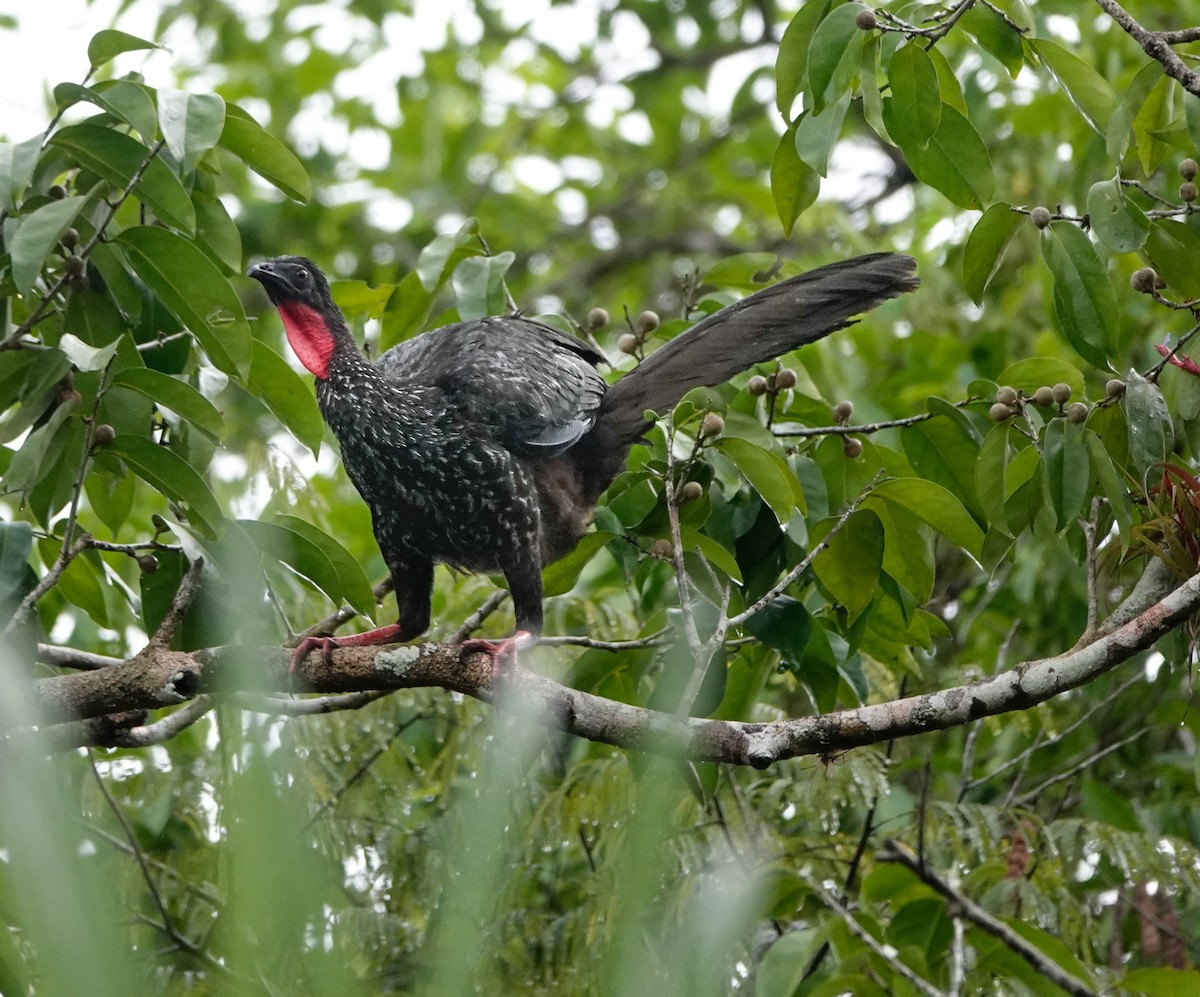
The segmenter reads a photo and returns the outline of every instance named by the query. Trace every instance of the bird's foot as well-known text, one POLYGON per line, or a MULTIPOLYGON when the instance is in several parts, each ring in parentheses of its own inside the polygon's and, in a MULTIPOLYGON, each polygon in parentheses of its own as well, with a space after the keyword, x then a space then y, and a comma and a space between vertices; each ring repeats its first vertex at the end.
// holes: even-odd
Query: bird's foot
POLYGON ((513 636, 497 641, 475 638, 464 640, 460 645, 460 653, 465 654, 475 652, 483 652, 491 657, 491 677, 493 681, 499 679, 505 670, 516 666, 520 650, 531 646, 536 642, 536 638, 529 630, 518 630, 513 636))
POLYGON ((335 648, 394 643, 403 640, 401 628, 397 623, 360 634, 342 637, 312 636, 304 638, 292 651, 288 674, 294 675, 308 653, 320 647, 322 660, 327 667, 332 667, 332 652, 335 648))

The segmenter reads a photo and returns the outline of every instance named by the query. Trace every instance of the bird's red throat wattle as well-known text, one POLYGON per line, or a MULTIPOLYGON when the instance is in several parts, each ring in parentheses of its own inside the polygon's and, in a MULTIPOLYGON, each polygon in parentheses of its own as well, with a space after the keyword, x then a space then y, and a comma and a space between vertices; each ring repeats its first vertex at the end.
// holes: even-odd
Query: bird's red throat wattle
POLYGON ((329 362, 335 346, 334 338, 325 319, 318 311, 307 305, 296 301, 289 301, 281 303, 278 308, 290 346, 305 367, 317 377, 325 380, 328 376, 329 362))

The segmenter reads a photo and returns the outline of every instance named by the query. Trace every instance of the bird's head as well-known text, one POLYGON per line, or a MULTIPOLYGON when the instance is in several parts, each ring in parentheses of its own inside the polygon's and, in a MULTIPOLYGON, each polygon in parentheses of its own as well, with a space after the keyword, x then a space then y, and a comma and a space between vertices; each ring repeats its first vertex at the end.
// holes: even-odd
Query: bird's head
POLYGON ((332 299, 327 278, 311 260, 297 256, 283 256, 255 264, 247 272, 247 276, 259 281, 280 313, 290 345, 306 368, 323 380, 328 377, 330 358, 340 340, 351 341, 342 314, 332 299))

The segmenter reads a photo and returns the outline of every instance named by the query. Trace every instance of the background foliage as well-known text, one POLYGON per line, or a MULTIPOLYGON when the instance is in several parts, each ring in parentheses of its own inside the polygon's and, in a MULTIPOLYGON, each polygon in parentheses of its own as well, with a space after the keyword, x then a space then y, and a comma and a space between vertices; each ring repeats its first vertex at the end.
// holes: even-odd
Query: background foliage
MULTIPOLYGON (((169 81, 137 74, 148 41, 105 31, 82 59, 64 54, 45 133, 1 144, 0 597, 16 615, 6 636, 0 827, 0 992, 555 993, 1055 993, 1059 988, 902 866, 880 860, 888 837, 922 849, 930 866, 1092 991, 1196 993, 1200 821, 1188 631, 1176 633, 1147 658, 1037 708, 957 730, 754 771, 643 757, 523 725, 439 690, 394 694, 360 711, 285 718, 268 701, 234 697, 153 748, 43 755, 25 690, 68 650, 126 659, 158 628, 190 561, 207 559, 201 595, 173 639, 180 648, 277 643, 343 604, 370 615, 383 570, 368 525, 260 293, 240 276, 247 259, 297 251, 328 266, 338 299, 374 352, 434 324, 505 310, 505 296, 568 327, 602 305, 614 320, 595 334, 620 368, 619 335, 649 349, 762 277, 887 247, 919 257, 923 289, 785 363, 798 383, 755 396, 740 382, 685 402, 670 424, 683 445, 709 407, 724 412, 725 432, 682 469, 705 493, 680 511, 695 596, 681 599, 664 559, 666 438, 660 431, 597 511, 598 539, 548 573, 548 633, 617 640, 676 634, 666 648, 542 647, 531 663, 580 690, 670 710, 693 663, 678 639, 681 604, 710 629, 723 585, 738 609, 765 591, 883 471, 885 477, 806 576, 719 655, 696 707, 703 714, 765 722, 947 687, 1071 647, 1158 553, 1185 575, 1196 572, 1194 448, 1200 393, 1184 349, 1164 373, 1153 344, 1188 333, 1200 287, 1189 158, 1200 144, 1200 103, 1095 6, 1057 1, 904 5, 887 11, 827 2, 554 3, 526 22, 515 4, 466 4, 434 38, 394 4, 280 2, 258 15, 219 0, 165 5, 160 31, 194 38, 169 81), (624 319, 649 307, 664 319, 648 338, 624 319), (1070 391, 1039 405, 1035 390, 1062 384, 1070 391)), ((491 580, 439 573, 434 633, 449 637, 495 587, 491 580)))

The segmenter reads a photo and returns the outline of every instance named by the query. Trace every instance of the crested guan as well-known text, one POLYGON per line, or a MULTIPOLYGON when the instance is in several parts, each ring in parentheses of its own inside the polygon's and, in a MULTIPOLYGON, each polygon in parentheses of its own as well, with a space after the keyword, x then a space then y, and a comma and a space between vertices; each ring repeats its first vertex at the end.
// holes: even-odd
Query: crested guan
POLYGON ((919 286, 912 258, 881 252, 828 265, 770 286, 709 316, 655 352, 609 387, 595 368, 604 358, 583 341, 538 322, 515 316, 461 322, 416 336, 370 361, 359 350, 319 268, 303 257, 285 256, 253 265, 247 275, 260 281, 281 316, 291 348, 315 377, 318 406, 339 442, 346 471, 371 510, 375 537, 391 574, 399 611, 398 623, 349 638, 307 638, 293 651, 293 670, 309 650, 416 639, 429 627, 434 563, 439 562, 474 571, 504 573, 517 616, 515 637, 499 642, 471 641, 470 648, 491 652, 494 666, 540 634, 543 619, 541 568, 572 550, 587 528, 596 499, 624 467, 628 453, 649 428, 644 412, 668 412, 692 388, 720 384, 755 364, 772 359, 850 324, 852 317, 919 286))

